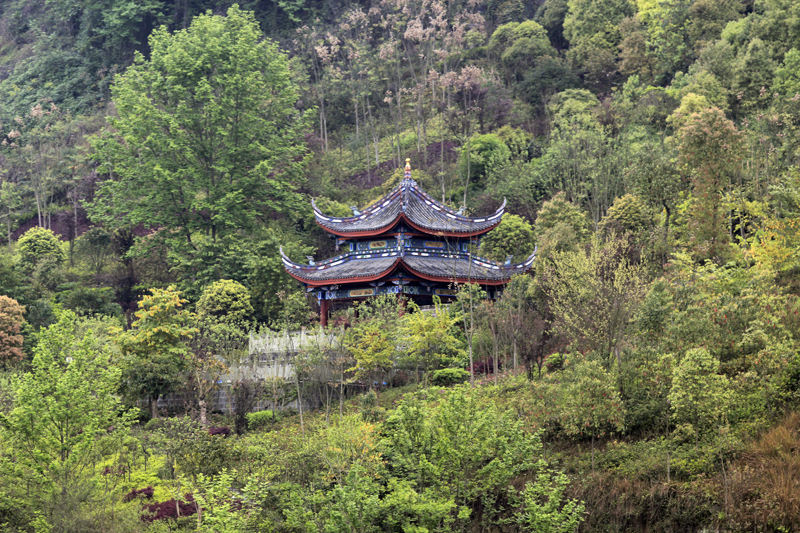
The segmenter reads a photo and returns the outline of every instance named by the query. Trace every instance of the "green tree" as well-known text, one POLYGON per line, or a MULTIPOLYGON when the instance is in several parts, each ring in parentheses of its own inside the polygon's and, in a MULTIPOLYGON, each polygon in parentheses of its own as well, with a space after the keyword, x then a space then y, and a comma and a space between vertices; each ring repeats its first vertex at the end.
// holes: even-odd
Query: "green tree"
POLYGON ((624 426, 624 409, 621 397, 616 388, 615 375, 606 371, 598 361, 580 360, 559 376, 563 380, 558 400, 559 420, 567 436, 590 437, 592 448, 592 467, 594 471, 594 440, 609 431, 621 431, 624 426))
POLYGON ((99 507, 110 502, 111 493, 101 488, 111 480, 104 480, 102 462, 112 456, 119 446, 132 421, 130 413, 122 413, 117 393, 121 371, 112 362, 113 353, 110 345, 101 345, 91 331, 77 335, 78 318, 72 313, 64 310, 57 323, 41 331, 34 353, 31 371, 17 378, 14 383, 15 399, 13 411, 7 415, 0 414, 0 429, 5 449, 2 466, 4 474, 15 480, 2 489, 8 494, 29 502, 35 513, 47 521, 54 532, 91 529, 85 506, 99 507))
POLYGON ((568 42, 564 36, 563 23, 568 11, 568 0, 545 0, 538 9, 536 15, 537 20, 546 30, 552 45, 560 50, 567 48, 568 42))
POLYGON ((25 308, 15 300, 7 296, 0 295, 0 361, 5 369, 9 363, 14 363, 23 359, 23 337, 21 333, 22 326, 24 322, 24 316, 25 308))
POLYGON ((791 98, 800 93, 800 52, 796 47, 788 51, 784 57, 783 63, 775 70, 775 77, 772 84, 774 90, 783 95, 791 98))
POLYGON ((584 520, 584 505, 576 500, 572 499, 567 499, 565 494, 569 483, 568 477, 564 473, 546 470, 539 473, 535 482, 527 482, 522 494, 520 510, 515 513, 514 521, 521 527, 521 531, 533 533, 573 533, 584 520))
POLYGON ((645 207, 638 198, 630 194, 626 194, 616 199, 599 225, 599 229, 608 232, 622 233, 627 232, 636 235, 647 229, 650 224, 650 219, 645 207))
POLYGON ((526 71, 534 67, 540 57, 548 55, 555 56, 556 52, 551 45, 545 29, 535 21, 529 20, 521 23, 512 22, 499 26, 492 35, 489 41, 488 50, 495 58, 499 59, 509 81, 520 81, 525 77, 526 71))
MULTIPOLYGON (((415 395, 408 395, 385 423, 383 429, 387 456, 393 469, 405 473, 405 478, 419 494, 427 494, 436 499, 451 498, 455 505, 452 511, 456 527, 466 521, 470 515, 468 503, 479 501, 489 502, 517 476, 524 472, 541 472, 547 466, 540 460, 542 444, 538 435, 524 431, 520 418, 491 404, 481 401, 478 390, 465 384, 456 386, 430 401, 425 392, 415 395)), ((493 510, 488 510, 484 516, 492 516, 493 510)))
POLYGON ((0 204, 2 207, 2 213, 0 213, 0 217, 5 219, 7 245, 10 251, 12 244, 12 228, 16 223, 15 218, 19 216, 22 205, 23 207, 22 185, 8 181, 3 181, 0 184, 0 204))
POLYGON ((673 418, 676 423, 687 423, 691 425, 695 435, 695 444, 697 445, 700 437, 713 427, 726 421, 731 397, 731 386, 727 377, 719 373, 719 361, 703 348, 696 348, 687 351, 680 363, 675 367, 669 397, 673 418))
POLYGON ((470 143, 463 148, 459 161, 462 176, 468 176, 468 182, 474 185, 489 174, 500 170, 510 163, 511 152, 506 144, 498 135, 492 133, 474 137, 470 143))
POLYGON ((515 257, 517 262, 524 260, 534 251, 535 241, 533 227, 522 217, 511 214, 505 214, 500 224, 483 238, 481 242, 481 254, 488 258, 502 261, 511 256, 515 257))
POLYGON ((722 205, 722 195, 735 181, 743 148, 743 136, 732 121, 726 118, 720 109, 711 107, 692 113, 684 118, 685 121, 676 134, 680 159, 690 174, 693 185, 693 203, 694 213, 689 222, 691 233, 690 243, 697 259, 720 258, 729 240, 729 222, 727 214, 722 205))
POLYGON ((582 40, 587 39, 596 34, 612 31, 625 17, 633 15, 634 5, 628 0, 614 0, 610 1, 596 0, 568 0, 568 9, 563 26, 565 36, 573 47, 582 40))
POLYGON ((232 280, 220 280, 205 288, 197 304, 197 314, 199 319, 231 325, 246 330, 251 322, 254 310, 250 302, 250 293, 244 285, 232 280))
POLYGON ((410 361, 415 364, 418 370, 421 365, 426 372, 426 382, 429 371, 435 369, 441 363, 455 360, 464 353, 461 350, 461 341, 454 336, 454 328, 458 319, 450 315, 449 311, 436 299, 434 313, 424 313, 413 309, 402 317, 399 333, 400 344, 405 346, 406 355, 410 361))
POLYGON ((741 0, 695 0, 688 9, 688 38, 695 52, 699 52, 707 45, 719 37, 722 31, 729 22, 738 19, 745 3, 741 0))
POLYGON ((202 232, 214 240, 237 229, 251 228, 260 220, 277 213, 292 215, 300 198, 295 189, 301 179, 306 150, 301 140, 306 121, 294 108, 299 96, 285 56, 270 40, 264 40, 254 16, 233 5, 225 17, 207 14, 196 17, 188 29, 171 34, 163 27, 150 36, 151 53, 148 59, 138 54, 134 64, 116 80, 113 91, 118 117, 112 120, 113 129, 93 142, 98 163, 114 177, 104 182, 90 211, 94 218, 116 224, 159 226, 176 233, 193 250, 195 232, 202 232))
POLYGON ((121 364, 122 372, 122 391, 135 398, 145 398, 149 400, 152 418, 158 417, 157 401, 160 396, 171 391, 183 381, 181 374, 186 365, 186 358, 189 352, 187 342, 198 330, 193 326, 194 316, 183 308, 187 302, 173 286, 166 289, 152 289, 150 295, 144 295, 138 303, 138 308, 131 330, 122 335, 120 342, 123 353, 121 364))
POLYGON ((368 379, 372 387, 371 377, 377 372, 385 371, 393 366, 396 347, 395 340, 378 320, 368 320, 351 327, 348 331, 347 349, 357 364, 348 371, 355 371, 356 379, 368 379))
POLYGON ((566 195, 562 191, 543 204, 537 215, 535 223, 536 229, 536 239, 540 246, 540 257, 549 257, 551 253, 570 250, 574 249, 576 245, 585 242, 590 235, 588 219, 579 207, 568 201, 566 195))
POLYGON ((680 198, 680 192, 687 187, 686 179, 683 179, 676 163, 677 155, 660 141, 656 141, 648 144, 634 156, 628 175, 631 179, 634 189, 640 197, 653 208, 663 211, 663 262, 666 262, 666 257, 670 226, 673 220, 673 215, 680 198))
POLYGON ((51 260, 57 265, 62 263, 65 259, 65 255, 61 247, 60 239, 50 230, 37 226, 29 230, 22 235, 18 241, 18 247, 21 258, 21 262, 23 267, 26 271, 31 272, 41 263, 47 260, 51 260))
POLYGON ((84 257, 94 272, 96 276, 99 276, 112 253, 112 239, 110 234, 102 228, 98 227, 93 227, 84 233, 77 241, 76 246, 78 253, 84 257))
POLYGON ((693 0, 679 0, 671 2, 664 2, 657 0, 635 0, 638 8, 638 16, 645 25, 647 29, 650 53, 656 60, 655 71, 656 79, 669 79, 678 71, 686 71, 693 51, 687 34, 688 26, 689 8, 693 0))
POLYGON ((587 251, 559 252, 552 256, 552 267, 548 270, 542 286, 550 298, 550 305, 556 317, 558 329, 583 350, 595 351, 604 356, 614 355, 619 363, 621 359, 622 349, 637 308, 646 291, 645 273, 642 265, 632 262, 629 256, 630 244, 628 238, 615 236, 604 242, 595 235, 587 251))

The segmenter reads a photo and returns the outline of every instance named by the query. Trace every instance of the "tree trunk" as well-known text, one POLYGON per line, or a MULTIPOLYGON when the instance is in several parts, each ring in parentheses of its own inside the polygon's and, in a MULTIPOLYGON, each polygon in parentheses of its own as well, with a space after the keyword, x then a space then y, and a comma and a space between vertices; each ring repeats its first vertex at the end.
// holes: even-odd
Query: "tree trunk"
POLYGON ((516 375, 518 367, 518 348, 517 341, 518 340, 514 339, 513 346, 513 366, 514 374, 516 375))
POLYGON ((150 402, 151 416, 152 419, 156 419, 159 417, 158 414, 158 406, 157 404, 158 400, 158 396, 155 396, 150 398, 150 402))
POLYGON ((199 404, 200 418, 201 425, 205 427, 209 426, 208 425, 207 414, 207 404, 204 398, 201 398, 198 403, 199 404))
POLYGON ((300 419, 301 431, 302 434, 305 435, 304 430, 304 422, 303 415, 302 400, 299 383, 299 375, 295 367, 295 379, 297 395, 298 410, 300 419))
POLYGON ((670 480, 671 469, 671 465, 670 452, 671 451, 667 450, 667 483, 670 484, 671 478, 670 480))

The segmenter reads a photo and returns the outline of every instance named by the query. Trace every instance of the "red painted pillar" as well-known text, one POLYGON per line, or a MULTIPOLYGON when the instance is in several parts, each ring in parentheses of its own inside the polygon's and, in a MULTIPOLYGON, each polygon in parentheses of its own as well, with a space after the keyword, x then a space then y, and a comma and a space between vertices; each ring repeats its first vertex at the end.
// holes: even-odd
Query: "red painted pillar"
POLYGON ((321 299, 320 302, 320 325, 327 328, 328 322, 329 304, 329 300, 321 299))

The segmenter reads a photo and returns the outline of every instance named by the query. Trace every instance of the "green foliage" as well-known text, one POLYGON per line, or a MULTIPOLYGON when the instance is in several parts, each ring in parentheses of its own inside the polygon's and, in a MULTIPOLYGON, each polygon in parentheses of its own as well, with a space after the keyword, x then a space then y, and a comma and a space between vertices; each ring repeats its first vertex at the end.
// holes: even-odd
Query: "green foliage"
POLYGON ((401 313, 401 303, 395 294, 386 294, 362 302, 347 312, 352 326, 347 330, 343 346, 355 362, 355 366, 346 371, 354 371, 356 379, 365 379, 370 378, 375 374, 387 370, 393 366, 397 350, 397 342, 399 327, 399 317, 401 313), (354 318, 357 312, 359 318, 354 318))
POLYGON ((445 369, 434 370, 431 380, 431 384, 435 386, 451 386, 463 383, 469 380, 470 375, 469 371, 458 368, 445 368, 445 369))
POLYGON ((730 384, 726 376, 719 374, 719 362, 703 348, 690 349, 675 368, 669 399, 675 422, 679 424, 688 424, 696 442, 702 436, 726 422, 731 396, 730 384))
POLYGON ((599 229, 608 232, 639 234, 648 228, 650 221, 645 208, 637 197, 627 194, 616 199, 599 225, 599 229))
POLYGON ((240 229, 251 229, 266 216, 277 214, 290 215, 298 209, 300 197, 294 190, 301 180, 305 148, 298 140, 306 125, 302 115, 293 108, 299 95, 288 69, 287 59, 270 40, 263 40, 254 16, 233 6, 224 17, 207 14, 195 18, 188 29, 171 34, 164 28, 155 31, 150 38, 151 53, 148 60, 139 54, 134 64, 115 82, 113 93, 119 117, 113 120, 114 131, 94 140, 97 161, 115 177, 104 182, 90 211, 94 219, 131 226, 140 223, 173 231, 192 249, 194 232, 208 233, 212 240, 240 229))
POLYGON ((781 94, 785 96, 792 97, 800 92, 800 62, 800 50, 793 48, 785 54, 782 65, 775 70, 775 78, 772 84, 773 88, 781 94))
POLYGON ((198 474, 195 486, 194 497, 203 510, 198 520, 198 527, 210 533, 239 533, 246 530, 247 524, 247 517, 245 513, 238 512, 242 507, 238 492, 231 489, 235 480, 226 470, 222 470, 217 476, 209 476, 202 474, 198 474))
POLYGON ((247 413, 246 417, 247 421, 248 429, 253 430, 259 430, 266 427, 276 419, 274 412, 271 410, 264 410, 251 413, 247 413))
POLYGON ((613 32, 615 27, 624 18, 633 14, 633 4, 626 0, 603 1, 599 0, 569 0, 567 13, 563 25, 565 38, 573 45, 596 34, 613 32))
POLYGON ((236 281, 222 279, 205 288, 197 304, 197 315, 199 319, 231 325, 244 329, 250 324, 254 309, 250 303, 250 294, 246 287, 236 281))
POLYGON ((510 481, 523 472, 543 466, 536 460, 542 448, 538 436, 525 433, 518 419, 500 411, 493 405, 482 405, 476 393, 467 386, 458 386, 442 393, 437 404, 426 404, 424 393, 407 397, 385 424, 386 454, 395 472, 401 472, 417 491, 434 497, 450 499, 456 506, 450 515, 457 525, 469 517, 469 510, 464 506, 471 501, 492 501, 492 494, 499 489, 507 487, 510 481))
POLYGON ((554 124, 560 128, 566 128, 570 123, 592 124, 595 122, 592 114, 595 109, 600 103, 597 97, 588 90, 580 89, 569 89, 556 94, 549 100, 547 105, 548 111, 552 114, 554 124))
POLYGON ((500 60, 508 78, 520 80, 524 78, 526 71, 535 66, 541 56, 552 56, 557 55, 550 43, 545 29, 538 23, 530 19, 521 23, 511 22, 499 26, 494 32, 489 40, 488 51, 500 60))
POLYGON ((742 134, 720 109, 708 108, 690 114, 677 133, 680 161, 687 166, 692 175, 694 200, 694 215, 689 222, 692 238, 690 245, 694 248, 697 259, 708 259, 722 257, 729 238, 725 225, 727 221, 722 211, 720 192, 726 184, 733 181, 740 157, 742 142, 742 134))
POLYGON ((105 266, 112 254, 112 240, 109 232, 99 227, 93 227, 83 234, 76 242, 76 250, 79 255, 84 258, 96 275, 99 275, 105 266))
POLYGON ((23 337, 21 334, 24 318, 25 308, 15 300, 6 296, 0 296, 0 360, 4 368, 8 365, 22 360, 23 356, 23 337))
POLYGON ((558 401, 559 419, 566 435, 572 436, 596 438, 612 431, 620 432, 624 426, 624 407, 616 387, 615 376, 605 370, 598 361, 578 360, 561 374, 565 386, 561 387, 558 401))
POLYGON ((623 237, 612 238, 603 243, 596 235, 587 251, 559 252, 552 256, 552 266, 543 282, 544 290, 550 295, 552 308, 559 328, 583 350, 594 351, 605 357, 614 354, 619 362, 621 357, 622 347, 629 332, 631 323, 646 288, 644 271, 641 264, 634 263, 629 256, 629 241, 623 237))
POLYGON ((49 260, 57 267, 65 260, 65 255, 61 247, 60 241, 52 231, 39 227, 34 227, 21 236, 18 242, 18 247, 23 268, 28 272, 33 272, 35 268, 49 260))
POLYGON ((234 457, 234 440, 223 435, 211 435, 205 427, 187 417, 165 419, 160 422, 153 436, 153 445, 165 458, 166 477, 176 480, 181 476, 188 478, 195 487, 202 476, 212 476, 222 471, 234 457))
POLYGON ((541 248, 540 255, 547 257, 550 253, 574 249, 575 245, 583 242, 589 237, 588 221, 585 215, 579 208, 569 201, 564 193, 559 193, 543 204, 537 215, 536 222, 536 238, 541 248))
POLYGON ((458 317, 452 316, 447 308, 436 300, 434 312, 421 312, 412 308, 410 313, 405 314, 402 318, 399 331, 399 340, 405 348, 405 352, 408 363, 418 368, 422 366, 427 372, 441 365, 445 365, 463 359, 462 343, 456 336, 458 317))
POLYGON ((108 287, 99 288, 77 287, 77 288, 62 292, 58 296, 63 308, 71 310, 81 316, 121 316, 121 310, 120 305, 114 302, 114 294, 112 289, 108 287))
POLYGON ((354 371, 357 378, 362 379, 369 378, 373 373, 387 370, 392 366, 396 348, 394 339, 384 328, 380 322, 374 320, 363 322, 351 328, 348 332, 347 350, 356 361, 356 365, 347 371, 354 371))
POLYGON ((562 473, 542 472, 537 475, 536 482, 527 482, 522 493, 522 499, 521 510, 517 512, 514 518, 522 531, 540 533, 570 533, 576 530, 584 519, 584 505, 573 499, 566 499, 565 494, 570 480, 562 473))
POLYGON ((56 324, 41 331, 30 371, 18 377, 14 383, 15 397, 14 409, 8 415, 0 415, 0 430, 8 455, 4 456, 3 472, 11 482, 4 488, 5 494, 25 499, 35 511, 30 521, 46 520, 55 531, 67 531, 83 522, 85 527, 91 520, 84 507, 85 502, 108 503, 112 494, 103 488, 104 484, 98 464, 118 451, 122 437, 129 428, 132 417, 122 411, 116 392, 120 377, 120 370, 111 363, 112 351, 98 344, 90 331, 81 336, 75 335, 79 319, 72 313, 64 310, 56 324))
POLYGON ((484 134, 471 139, 468 152, 466 144, 462 151, 459 161, 461 175, 469 177, 471 181, 477 182, 492 172, 496 172, 503 168, 510 162, 511 152, 505 142, 496 134, 484 134))
POLYGON ((506 214, 499 225, 485 236, 481 242, 481 255, 491 259, 503 261, 510 256, 514 256, 513 262, 520 262, 527 258, 533 251, 535 246, 534 228, 522 217, 511 214, 506 214))
POLYGON ((183 380, 180 372, 184 369, 188 352, 187 340, 198 331, 193 326, 193 316, 183 308, 186 302, 172 286, 166 289, 152 289, 150 294, 142 297, 132 328, 121 336, 120 343, 123 352, 121 389, 131 397, 149 399, 151 403, 151 414, 154 419, 158 416, 157 401, 160 396, 169 392, 183 380))
POLYGON ((544 56, 540 58, 535 67, 529 71, 522 83, 522 89, 534 108, 543 108, 552 95, 580 87, 580 80, 578 76, 565 60, 559 57, 544 56))
POLYGON ((15 259, 15 257, 8 253, 0 253, 0 295, 5 295, 21 301, 23 295, 22 288, 23 283, 22 278, 21 268, 15 259))
POLYGON ((368 423, 376 423, 382 421, 385 417, 385 409, 379 406, 378 401, 378 395, 374 389, 371 389, 359 397, 359 407, 361 412, 361 416, 364 421, 368 423))

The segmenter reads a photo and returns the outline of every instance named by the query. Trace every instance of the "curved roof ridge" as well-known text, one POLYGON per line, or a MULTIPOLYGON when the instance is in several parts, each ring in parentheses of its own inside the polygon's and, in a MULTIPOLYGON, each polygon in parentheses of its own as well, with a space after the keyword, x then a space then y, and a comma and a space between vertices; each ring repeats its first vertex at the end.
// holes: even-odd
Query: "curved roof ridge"
POLYGON ((370 281, 385 276, 401 264, 411 272, 424 279, 443 281, 474 282, 478 283, 501 284, 508 282, 514 275, 526 273, 533 265, 538 248, 535 248, 532 254, 523 262, 508 265, 467 253, 445 253, 441 254, 410 250, 403 253, 398 249, 364 255, 352 253, 345 254, 315 265, 301 265, 290 260, 281 249, 281 253, 287 272, 300 281, 318 286, 343 281, 370 281))
POLYGON ((312 198, 312 204, 316 220, 319 225, 331 232, 341 236, 364 236, 375 235, 404 219, 412 226, 421 231, 442 235, 459 236, 474 236, 488 232, 498 224, 505 212, 506 199, 493 215, 477 217, 463 215, 444 204, 439 202, 421 188, 410 176, 410 168, 407 162, 405 177, 401 182, 391 191, 357 215, 345 217, 334 217, 323 214, 312 198))

